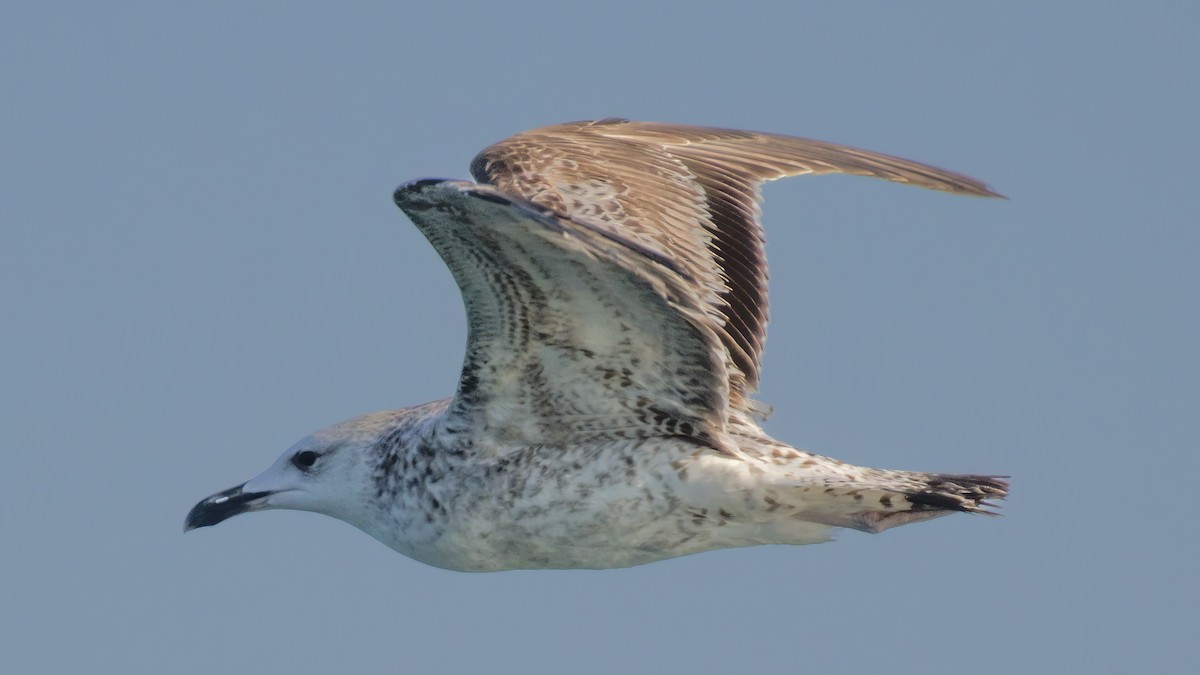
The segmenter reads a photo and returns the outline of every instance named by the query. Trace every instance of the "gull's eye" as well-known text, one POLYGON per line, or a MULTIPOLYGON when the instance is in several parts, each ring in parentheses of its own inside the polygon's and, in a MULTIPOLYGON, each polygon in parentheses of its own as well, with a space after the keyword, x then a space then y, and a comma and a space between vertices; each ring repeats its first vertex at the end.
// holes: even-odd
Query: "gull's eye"
POLYGON ((311 469, 316 462, 319 456, 317 452, 309 450, 305 450, 294 455, 291 461, 294 465, 302 470, 306 470, 311 469))

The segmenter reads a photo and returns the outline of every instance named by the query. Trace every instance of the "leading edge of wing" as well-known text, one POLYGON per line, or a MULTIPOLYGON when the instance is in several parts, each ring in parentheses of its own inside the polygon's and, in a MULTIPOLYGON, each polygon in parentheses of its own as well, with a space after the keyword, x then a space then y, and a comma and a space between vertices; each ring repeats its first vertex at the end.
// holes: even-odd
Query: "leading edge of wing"
POLYGON ((402 210, 423 211, 440 207, 449 208, 446 203, 439 195, 445 195, 448 189, 474 198, 518 209, 530 218, 539 222, 552 232, 567 233, 562 221, 568 221, 575 226, 585 229, 646 259, 665 267, 686 280, 691 281, 691 277, 682 268, 669 258, 632 240, 584 221, 560 214, 520 197, 506 193, 492 185, 460 179, 440 178, 422 178, 408 181, 397 187, 393 196, 395 202, 402 210))

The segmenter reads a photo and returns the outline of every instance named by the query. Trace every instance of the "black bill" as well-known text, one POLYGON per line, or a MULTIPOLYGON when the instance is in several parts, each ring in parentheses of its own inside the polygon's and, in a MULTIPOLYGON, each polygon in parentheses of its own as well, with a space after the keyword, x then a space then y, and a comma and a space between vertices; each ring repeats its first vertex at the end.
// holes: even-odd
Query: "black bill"
POLYGON ((266 507, 266 498, 272 493, 268 492, 244 492, 244 484, 213 495, 203 500, 190 510, 185 521, 185 532, 196 528, 215 525, 233 516, 266 507))

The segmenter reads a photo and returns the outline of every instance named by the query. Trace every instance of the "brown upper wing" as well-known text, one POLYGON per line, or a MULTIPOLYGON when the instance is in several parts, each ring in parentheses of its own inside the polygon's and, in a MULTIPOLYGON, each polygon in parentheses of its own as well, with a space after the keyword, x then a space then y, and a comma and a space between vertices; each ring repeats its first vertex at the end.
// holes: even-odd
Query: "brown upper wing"
POLYGON ((748 405, 747 396, 757 388, 768 313, 764 242, 760 222, 761 182, 801 174, 843 173, 870 176, 932 189, 981 196, 999 196, 984 184, 970 177, 904 159, 816 140, 756 132, 607 119, 545 127, 521 133, 483 150, 470 164, 473 177, 560 214, 621 236, 667 258, 694 283, 736 371, 731 374, 730 403, 741 409, 748 405))

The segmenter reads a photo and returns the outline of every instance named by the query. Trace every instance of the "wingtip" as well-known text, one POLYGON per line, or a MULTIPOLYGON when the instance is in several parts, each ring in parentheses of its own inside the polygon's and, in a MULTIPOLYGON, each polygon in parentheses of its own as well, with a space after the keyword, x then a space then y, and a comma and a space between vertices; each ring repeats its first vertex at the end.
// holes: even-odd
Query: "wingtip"
POLYGON ((946 180, 943 176, 941 181, 942 185, 921 185, 943 191, 966 196, 1007 200, 1008 197, 1000 193, 984 182, 962 174, 953 174, 945 172, 952 176, 953 180, 946 180))

